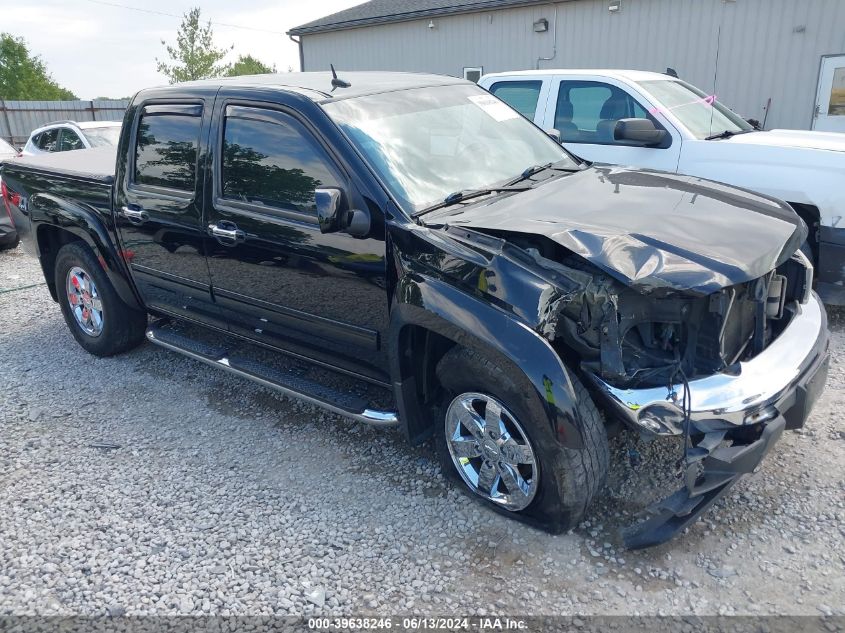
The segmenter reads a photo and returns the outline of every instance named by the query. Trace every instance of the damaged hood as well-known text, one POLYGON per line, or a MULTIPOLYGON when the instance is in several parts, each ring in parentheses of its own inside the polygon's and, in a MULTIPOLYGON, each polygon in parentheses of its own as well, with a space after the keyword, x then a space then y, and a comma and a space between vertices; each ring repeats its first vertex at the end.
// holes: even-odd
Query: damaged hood
POLYGON ((806 240, 806 226, 786 204, 740 189, 688 176, 611 167, 595 167, 545 182, 527 191, 460 208, 451 207, 426 220, 492 232, 504 237, 505 233, 535 234, 555 241, 627 285, 644 293, 660 289, 672 289, 704 294, 761 277, 790 257, 806 240))

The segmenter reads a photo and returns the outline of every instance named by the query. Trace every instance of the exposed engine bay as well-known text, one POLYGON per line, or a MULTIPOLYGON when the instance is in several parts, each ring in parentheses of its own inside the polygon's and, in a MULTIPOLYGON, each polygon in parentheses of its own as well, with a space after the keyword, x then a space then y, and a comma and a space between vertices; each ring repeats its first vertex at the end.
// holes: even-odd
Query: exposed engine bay
POLYGON ((794 305, 805 300, 810 290, 812 269, 800 251, 776 269, 756 279, 728 287, 707 296, 660 288, 647 295, 626 286, 555 243, 536 236, 509 236, 507 240, 530 255, 537 265, 555 272, 569 283, 564 289, 548 289, 543 316, 544 334, 564 357, 618 387, 632 388, 668 385, 681 375, 690 380, 720 372, 728 372, 740 362, 758 355, 788 324, 794 312, 794 305))
POLYGON ((508 254, 557 274, 540 308, 542 332, 571 366, 580 366, 618 387, 643 387, 668 384, 677 373, 689 379, 729 370, 732 366, 761 352, 789 322, 791 305, 809 297, 812 265, 798 251, 807 234, 806 226, 786 204, 747 192, 727 190, 713 183, 670 174, 601 167, 554 179, 514 196, 502 196, 485 203, 449 209, 426 221, 481 232, 501 239, 508 254), (642 208, 617 204, 626 195, 637 201, 646 196, 650 203, 642 208))

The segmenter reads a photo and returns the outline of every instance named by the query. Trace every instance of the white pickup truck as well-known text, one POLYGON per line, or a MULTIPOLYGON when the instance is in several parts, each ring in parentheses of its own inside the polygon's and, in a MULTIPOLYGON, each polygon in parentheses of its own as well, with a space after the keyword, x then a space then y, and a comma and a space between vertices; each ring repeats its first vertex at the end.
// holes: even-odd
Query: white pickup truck
POLYGON ((674 77, 652 72, 621 70, 540 70, 487 74, 478 83, 544 129, 557 131, 565 148, 586 161, 640 167, 684 174, 739 186, 789 202, 810 228, 807 248, 816 268, 817 291, 828 304, 845 305, 845 134, 787 130, 760 131, 718 101, 717 96, 708 94, 674 77))

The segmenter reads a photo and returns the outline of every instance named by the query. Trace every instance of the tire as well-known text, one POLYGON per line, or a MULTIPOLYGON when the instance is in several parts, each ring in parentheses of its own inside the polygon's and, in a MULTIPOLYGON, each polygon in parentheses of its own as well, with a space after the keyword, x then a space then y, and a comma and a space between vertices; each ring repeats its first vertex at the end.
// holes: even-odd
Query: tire
POLYGON ((19 243, 19 239, 16 235, 13 239, 4 241, 0 241, 0 251, 10 250, 15 249, 19 243))
MULTIPOLYGON (((575 410, 580 418, 584 435, 584 449, 576 450, 560 446, 550 425, 542 403, 529 381, 517 369, 507 370, 478 352, 458 346, 446 353, 438 365, 436 373, 443 392, 436 414, 435 444, 439 461, 445 475, 468 495, 498 512, 552 533, 559 533, 572 528, 580 522, 593 498, 603 485, 607 474, 609 455, 607 436, 602 418, 583 385, 574 374, 570 374, 576 397, 575 410), (494 452, 491 442, 478 443, 479 436, 463 432, 469 427, 461 427, 457 440, 453 431, 455 414, 461 415, 470 403, 480 418, 485 418, 491 401, 495 418, 497 405, 503 407, 501 429, 505 429, 510 438, 502 445, 504 434, 499 434, 499 453, 494 452), (499 478, 492 488, 492 496, 479 491, 471 482, 475 470, 481 483, 482 466, 487 469, 486 482, 491 478, 489 467, 483 461, 494 463, 499 478), (515 453, 523 461, 533 456, 535 465, 523 463, 516 467, 511 462, 515 453), (510 493, 515 480, 523 492, 510 493), (505 450, 513 439, 520 448, 505 450), (475 440, 478 446, 463 443, 464 438, 475 440), (521 477, 522 483, 515 477, 514 468, 521 477), (524 443, 518 439, 518 433, 524 436, 524 443), (490 498, 504 493, 504 498, 490 498), (478 457, 467 457, 478 452, 478 457), (487 398, 486 402, 475 397, 487 398)), ((483 436, 490 428, 484 423, 483 436)))
POLYGON ((125 352, 139 345, 144 338, 147 322, 147 315, 128 306, 120 298, 91 250, 81 242, 73 242, 62 247, 58 252, 54 269, 57 296, 65 320, 73 336, 84 349, 95 356, 106 357, 125 352), (88 319, 77 316, 85 313, 87 307, 88 319))

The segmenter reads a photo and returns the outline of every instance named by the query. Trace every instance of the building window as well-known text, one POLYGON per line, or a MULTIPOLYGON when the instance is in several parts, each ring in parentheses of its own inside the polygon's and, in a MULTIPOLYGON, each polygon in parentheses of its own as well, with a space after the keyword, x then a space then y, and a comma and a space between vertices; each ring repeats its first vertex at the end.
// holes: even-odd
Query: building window
POLYGON ((832 81, 830 102, 828 112, 828 116, 845 116, 845 67, 835 68, 833 83, 832 81))
POLYGON ((483 74, 483 67, 463 67, 463 75, 464 79, 477 83, 480 79, 483 74))

